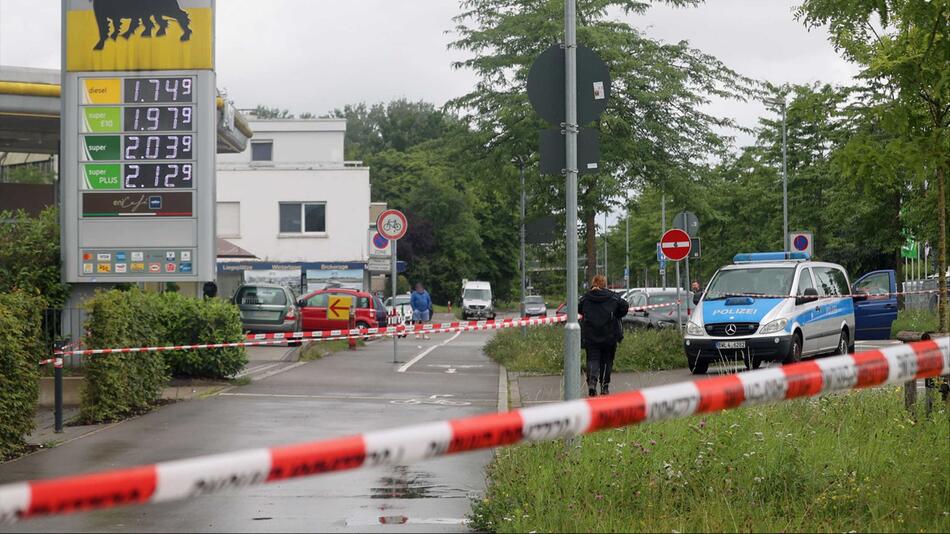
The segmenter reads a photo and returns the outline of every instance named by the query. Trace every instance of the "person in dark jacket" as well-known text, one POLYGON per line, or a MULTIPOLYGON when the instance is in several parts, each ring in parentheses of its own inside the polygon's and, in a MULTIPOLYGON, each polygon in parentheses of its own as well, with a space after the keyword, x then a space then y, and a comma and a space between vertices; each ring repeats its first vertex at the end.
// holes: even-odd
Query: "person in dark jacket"
POLYGON ((581 298, 578 309, 581 318, 582 345, 587 354, 587 377, 590 397, 597 396, 597 386, 600 382, 600 395, 609 394, 609 386, 612 369, 618 343, 624 338, 621 320, 628 313, 629 304, 616 293, 606 289, 606 278, 602 275, 596 275, 592 281, 591 290, 581 298))

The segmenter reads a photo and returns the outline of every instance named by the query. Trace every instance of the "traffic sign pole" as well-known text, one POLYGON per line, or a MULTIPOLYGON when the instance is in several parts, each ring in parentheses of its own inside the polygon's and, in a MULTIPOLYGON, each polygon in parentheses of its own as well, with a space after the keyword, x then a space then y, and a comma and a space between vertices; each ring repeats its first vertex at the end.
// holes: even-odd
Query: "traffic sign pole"
POLYGON ((577 252, 578 242, 577 219, 578 212, 577 203, 577 106, 576 21, 576 0, 565 0, 565 78, 566 112, 564 125, 566 144, 566 190, 567 306, 567 322, 565 326, 564 381, 564 400, 580 399, 581 393, 580 380, 581 374, 580 356, 581 346, 581 332, 578 320, 578 263, 577 252))
MULTIPOLYGON (((392 303, 394 312, 396 308, 396 299, 398 288, 397 257, 397 240, 393 240, 391 243, 391 275, 392 303)), ((393 363, 398 364, 398 335, 393 335, 393 363)))

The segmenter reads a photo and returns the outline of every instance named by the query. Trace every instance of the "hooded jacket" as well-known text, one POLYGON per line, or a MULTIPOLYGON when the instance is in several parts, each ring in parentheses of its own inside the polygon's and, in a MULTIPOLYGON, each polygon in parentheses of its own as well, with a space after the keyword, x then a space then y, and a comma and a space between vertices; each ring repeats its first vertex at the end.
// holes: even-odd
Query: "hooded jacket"
POLYGON ((580 301, 578 310, 582 317, 581 323, 582 343, 583 347, 594 346, 608 346, 615 345, 623 339, 621 320, 628 312, 629 304, 614 292, 606 289, 594 289, 583 296, 580 301))

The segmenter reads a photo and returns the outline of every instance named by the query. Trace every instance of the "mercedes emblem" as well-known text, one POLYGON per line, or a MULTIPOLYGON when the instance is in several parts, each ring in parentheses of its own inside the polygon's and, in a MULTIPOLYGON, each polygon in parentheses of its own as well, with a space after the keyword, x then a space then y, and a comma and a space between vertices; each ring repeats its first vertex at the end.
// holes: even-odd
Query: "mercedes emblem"
POLYGON ((735 324, 729 324, 725 329, 725 333, 729 336, 734 336, 737 332, 737 328, 735 324))

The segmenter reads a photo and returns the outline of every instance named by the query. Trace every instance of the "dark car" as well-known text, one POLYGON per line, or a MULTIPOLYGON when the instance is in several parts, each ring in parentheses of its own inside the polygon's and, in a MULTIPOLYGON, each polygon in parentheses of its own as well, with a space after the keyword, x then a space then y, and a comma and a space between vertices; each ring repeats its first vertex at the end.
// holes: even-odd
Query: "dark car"
POLYGON ((524 299, 524 318, 537 317, 546 317, 548 313, 546 304, 542 296, 526 296, 524 299))
POLYGON ((678 311, 676 303, 677 299, 676 289, 662 289, 660 290, 639 290, 631 292, 628 296, 628 301, 630 305, 630 312, 622 320, 624 327, 629 329, 640 328, 655 329, 673 327, 677 325, 678 313, 683 325, 687 321, 691 308, 691 295, 685 291, 680 291, 679 297, 680 303, 678 311), (635 310, 638 308, 669 303, 669 306, 646 310, 635 310))
POLYGON ((290 289, 279 285, 271 284, 250 284, 240 286, 231 301, 239 307, 243 330, 251 332, 295 332, 300 330, 301 315, 296 303, 296 298, 290 289))

